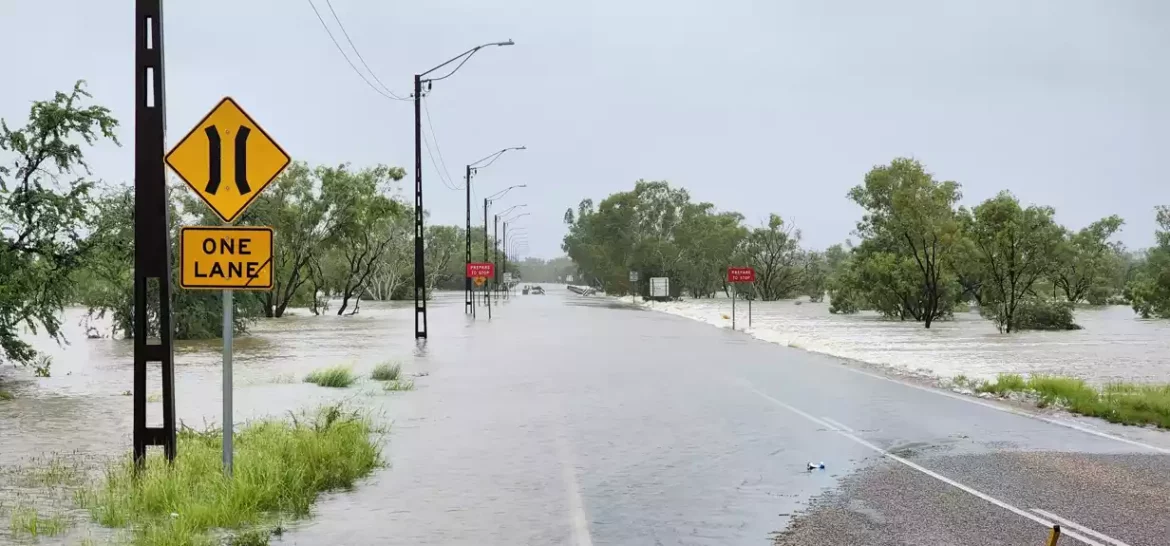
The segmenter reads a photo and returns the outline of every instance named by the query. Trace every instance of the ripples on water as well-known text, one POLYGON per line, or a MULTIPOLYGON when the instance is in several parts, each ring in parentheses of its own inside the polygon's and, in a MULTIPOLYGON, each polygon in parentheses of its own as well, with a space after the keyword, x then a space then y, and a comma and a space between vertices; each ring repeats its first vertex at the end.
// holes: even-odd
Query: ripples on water
MULTIPOLYGON (((959 374, 988 379, 1001 372, 1042 373, 1078 376, 1095 383, 1118 381, 1170 382, 1170 321, 1141 320, 1126 306, 1078 309, 1075 318, 1082 330, 1062 332, 1024 332, 1007 335, 998 333, 991 321, 981 318, 977 312, 957 313, 954 320, 936 322, 927 330, 920 323, 885 320, 875 314, 835 315, 828 313, 828 303, 754 302, 751 334, 763 340, 846 358, 949 377, 959 374)), ((721 317, 731 313, 731 300, 716 299, 644 304, 650 308, 710 323, 722 327, 730 327, 730 320, 721 317)), ((747 328, 747 304, 737 302, 737 328, 747 328)))

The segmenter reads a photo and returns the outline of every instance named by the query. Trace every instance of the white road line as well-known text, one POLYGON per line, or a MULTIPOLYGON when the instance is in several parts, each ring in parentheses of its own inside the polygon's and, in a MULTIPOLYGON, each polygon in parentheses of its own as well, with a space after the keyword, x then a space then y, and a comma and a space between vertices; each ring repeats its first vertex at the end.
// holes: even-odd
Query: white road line
MULTIPOLYGON (((1053 523, 991 496, 932 471, 908 460, 893 454, 853 434, 837 429, 827 422, 773 397, 746 383, 745 388, 783 408, 803 417, 812 422, 833 430, 837 433, 867 448, 917 471, 953 487, 957 488, 982 500, 1040 524, 1047 528, 1051 528, 1053 523)), ((1090 546, 1107 546, 1070 530, 1061 533, 1090 546)))
POLYGON ((592 542, 587 517, 584 509, 584 505, 574 468, 574 458, 566 440, 563 435, 558 434, 556 440, 559 459, 561 463, 563 484, 566 492, 566 500, 568 505, 571 527, 572 545, 577 546, 592 546, 592 542))
POLYGON ((973 397, 922 386, 843 365, 842 368, 849 371, 874 378, 888 381, 916 389, 986 407, 995 410, 1030 418, 1104 438, 1165 454, 1170 454, 1170 448, 1156 446, 1092 429, 1073 423, 1045 417, 999 404, 989 402, 973 397))
POLYGON ((841 423, 826 416, 826 417, 821 418, 826 422, 832 425, 836 429, 841 430, 852 433, 856 431, 841 423))
POLYGON ((1115 546, 1131 546, 1119 540, 1108 536, 1072 521, 1041 509, 1033 508, 1032 511, 1057 522, 1064 526, 1069 527, 1086 534, 1107 542, 1115 546))

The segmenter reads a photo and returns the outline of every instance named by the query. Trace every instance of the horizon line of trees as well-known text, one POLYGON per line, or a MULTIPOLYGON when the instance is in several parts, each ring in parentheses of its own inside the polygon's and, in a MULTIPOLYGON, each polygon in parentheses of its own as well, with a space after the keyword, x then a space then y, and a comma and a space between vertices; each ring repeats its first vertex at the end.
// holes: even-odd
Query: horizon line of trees
POLYGON ((974 305, 1004 333, 1024 329, 1073 329, 1072 305, 1129 304, 1142 318, 1170 318, 1170 207, 1156 207, 1156 247, 1132 252, 1112 239, 1125 223, 1118 215, 1107 216, 1078 231, 1056 224, 1052 207, 1022 204, 1007 190, 971 208, 957 205, 962 196, 958 182, 936 180, 917 159, 897 158, 886 165, 875 166, 846 196, 865 210, 853 233, 858 239, 817 251, 801 246, 801 231, 774 213, 760 226, 747 226, 741 213, 717 210, 712 203, 694 203, 685 189, 670 187, 667 182, 638 180, 631 191, 613 193, 597 204, 587 198, 563 215, 568 231, 561 246, 577 266, 585 282, 614 294, 646 293, 649 276, 670 276, 672 296, 711 297, 720 292, 767 301, 804 296, 818 302, 828 295, 832 314, 872 310, 890 319, 919 321, 928 329, 935 321, 950 319, 957 308, 974 305), (728 266, 752 266, 758 274, 755 284, 727 285, 724 275, 728 266), (631 269, 643 274, 635 287, 627 278, 631 269))

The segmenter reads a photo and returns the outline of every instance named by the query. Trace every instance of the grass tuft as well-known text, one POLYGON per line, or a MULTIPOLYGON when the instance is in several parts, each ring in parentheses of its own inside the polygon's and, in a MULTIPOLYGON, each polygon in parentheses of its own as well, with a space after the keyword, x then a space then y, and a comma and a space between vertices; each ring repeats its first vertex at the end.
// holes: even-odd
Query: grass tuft
POLYGON ((53 454, 45 459, 43 463, 38 459, 34 460, 32 465, 25 473, 24 480, 27 485, 42 487, 65 486, 76 487, 84 484, 86 477, 81 461, 76 458, 67 458, 57 454, 53 454))
POLYGON ((6 401, 13 400, 15 397, 11 392, 1 389, 0 390, 0 401, 6 401))
POLYGON ((1112 383, 1099 390, 1080 379, 1045 375, 1037 375, 1025 380, 1014 374, 1001 374, 995 383, 987 382, 980 386, 978 390, 1003 395, 1009 392, 1030 392, 1038 396, 1038 406, 1058 405, 1074 413, 1104 419, 1110 422, 1128 425, 1153 425, 1170 430, 1170 384, 1160 384, 1143 385, 1128 383, 1112 383))
POLYGON ((377 365, 371 374, 372 379, 380 381, 394 381, 399 378, 401 370, 401 365, 397 363, 392 364, 387 362, 377 365))
POLYGON ((17 506, 11 514, 10 529, 14 536, 26 535, 35 538, 41 536, 55 536, 65 531, 70 526, 70 521, 62 514, 54 514, 49 517, 41 517, 35 508, 24 506, 17 506))
POLYGON ((351 386, 356 381, 356 377, 351 368, 344 366, 334 366, 313 371, 305 377, 305 382, 313 383, 321 386, 328 387, 343 388, 351 386))
POLYGON ((240 531, 231 543, 245 545, 266 544, 269 531, 256 529, 278 517, 306 517, 319 492, 352 488, 357 480, 371 473, 380 463, 380 447, 370 436, 375 431, 367 418, 336 405, 291 416, 289 420, 266 420, 249 423, 236 432, 234 475, 227 479, 221 471, 221 436, 219 430, 196 431, 185 427, 178 435, 178 457, 170 466, 160 453, 149 454, 145 469, 135 477, 133 461, 126 459, 107 470, 104 482, 80 496, 96 522, 108 527, 132 529, 135 544, 154 546, 210 543, 210 531, 220 529, 240 531))
POLYGON ((410 391, 414 389, 414 381, 409 379, 402 379, 387 382, 383 386, 383 391, 410 391))
POLYGON ((299 383, 295 375, 291 373, 285 373, 277 375, 273 378, 272 383, 279 384, 292 384, 299 383))
POLYGON ((1023 391, 1026 387, 1026 381, 1020 374, 1010 374, 1000 373, 995 382, 984 382, 975 389, 978 392, 990 392, 999 395, 1003 395, 1009 392, 1016 391, 1023 391))

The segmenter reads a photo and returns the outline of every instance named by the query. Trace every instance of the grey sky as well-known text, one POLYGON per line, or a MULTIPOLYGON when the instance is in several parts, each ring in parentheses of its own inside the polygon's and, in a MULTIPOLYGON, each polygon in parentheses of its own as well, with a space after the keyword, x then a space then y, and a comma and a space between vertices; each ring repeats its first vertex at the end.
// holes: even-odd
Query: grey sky
MULTIPOLYGON (((527 230, 532 255, 559 255, 563 211, 586 196, 596 199, 631 187, 636 178, 664 179, 723 209, 740 210, 754 225, 774 211, 797 223, 810 246, 823 247, 848 237, 861 211, 843 197, 871 166, 903 154, 920 158, 938 177, 962 182, 967 205, 1011 188, 1024 202, 1053 205, 1061 222, 1076 228, 1105 215, 1119 213, 1128 221, 1120 238, 1133 248, 1152 244, 1153 205, 1170 203, 1163 161, 1170 149, 1170 81, 1163 63, 1170 52, 1170 2, 1140 1, 810 1, 670 0, 567 2, 531 0, 412 2, 332 0, 348 32, 380 79, 400 94, 408 94, 412 75, 480 43, 514 38, 517 46, 482 51, 455 76, 436 84, 428 100, 442 155, 454 181, 460 183, 464 164, 506 146, 528 145, 529 151, 509 153, 475 179, 478 197, 521 182, 529 188, 513 191, 496 209, 528 202, 527 230)), ((387 100, 373 92, 351 71, 304 0, 171 0, 164 5, 169 144, 184 134, 221 96, 232 95, 296 159, 315 163, 392 164, 410 168, 414 159, 411 103, 387 100)), ((122 122, 122 149, 105 147, 91 154, 95 174, 113 183, 132 180, 133 1, 0 0, 0 18, 7 45, 0 88, 0 117, 20 123, 31 100, 44 98, 81 77, 122 122)), ((463 224, 464 194, 444 188, 424 153, 426 204, 435 222, 463 224)), ((326 0, 314 0, 330 23, 326 0)))

